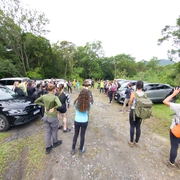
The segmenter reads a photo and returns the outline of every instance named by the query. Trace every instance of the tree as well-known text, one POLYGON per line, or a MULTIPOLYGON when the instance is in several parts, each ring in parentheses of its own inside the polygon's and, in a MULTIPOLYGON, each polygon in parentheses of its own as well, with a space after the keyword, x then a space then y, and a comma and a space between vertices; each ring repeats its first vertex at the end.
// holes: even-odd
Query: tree
POLYGON ((41 35, 47 33, 47 30, 44 28, 47 23, 49 23, 49 20, 45 18, 44 14, 40 13, 39 13, 35 10, 31 10, 22 6, 21 2, 18 0, 4 0, 0 1, 0 36, 3 40, 6 45, 9 49, 12 49, 19 59, 19 60, 22 65, 23 69, 23 73, 26 74, 26 73, 29 68, 29 61, 26 49, 27 48, 26 33, 30 32, 36 35, 41 35))
POLYGON ((174 48, 170 50, 168 50, 168 54, 170 59, 175 61, 178 62, 180 61, 180 16, 176 21, 176 25, 174 26, 165 26, 164 30, 163 28, 162 31, 162 35, 163 37, 158 40, 158 45, 160 45, 165 41, 171 41, 174 48))

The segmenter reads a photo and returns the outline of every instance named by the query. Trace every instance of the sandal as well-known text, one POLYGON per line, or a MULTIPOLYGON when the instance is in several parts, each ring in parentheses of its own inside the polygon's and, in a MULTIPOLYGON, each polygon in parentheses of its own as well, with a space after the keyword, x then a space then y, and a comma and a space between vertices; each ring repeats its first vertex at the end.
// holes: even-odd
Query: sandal
POLYGON ((63 130, 64 133, 69 132, 72 130, 67 128, 66 130, 63 130))
POLYGON ((128 142, 129 146, 132 147, 134 146, 134 143, 129 141, 128 142))

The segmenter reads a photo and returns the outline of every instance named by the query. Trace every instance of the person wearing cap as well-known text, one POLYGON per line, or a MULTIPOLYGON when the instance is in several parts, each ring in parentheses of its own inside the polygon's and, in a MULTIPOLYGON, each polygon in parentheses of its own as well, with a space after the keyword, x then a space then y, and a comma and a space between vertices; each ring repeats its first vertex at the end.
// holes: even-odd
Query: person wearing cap
POLYGON ((126 95, 125 98, 122 109, 121 108, 120 113, 124 113, 125 112, 125 108, 127 104, 128 104, 128 110, 126 110, 126 112, 130 112, 130 109, 129 102, 132 89, 131 86, 132 88, 132 84, 131 81, 128 85, 127 90, 126 88, 125 95, 126 95))

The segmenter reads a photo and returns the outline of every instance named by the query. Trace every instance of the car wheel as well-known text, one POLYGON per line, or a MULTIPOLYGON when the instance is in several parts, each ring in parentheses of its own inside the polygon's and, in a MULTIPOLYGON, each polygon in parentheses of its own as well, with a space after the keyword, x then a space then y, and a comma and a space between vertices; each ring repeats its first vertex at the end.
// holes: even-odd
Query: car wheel
POLYGON ((8 121, 6 117, 2 115, 0 115, 0 132, 6 131, 10 126, 8 121))

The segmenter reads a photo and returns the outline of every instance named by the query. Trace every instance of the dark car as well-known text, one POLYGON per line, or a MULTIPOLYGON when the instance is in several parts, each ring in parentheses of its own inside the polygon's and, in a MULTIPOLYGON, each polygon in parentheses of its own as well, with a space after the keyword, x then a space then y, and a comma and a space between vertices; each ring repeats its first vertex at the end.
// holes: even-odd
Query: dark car
POLYGON ((6 87, 0 85, 0 132, 5 131, 11 126, 14 126, 24 124, 31 121, 39 116, 41 109, 40 111, 40 106, 33 104, 26 98, 28 97, 18 97, 13 91, 6 87))

